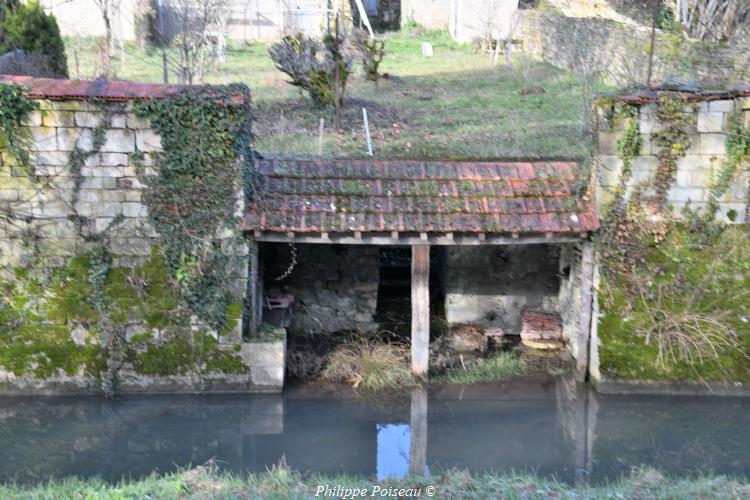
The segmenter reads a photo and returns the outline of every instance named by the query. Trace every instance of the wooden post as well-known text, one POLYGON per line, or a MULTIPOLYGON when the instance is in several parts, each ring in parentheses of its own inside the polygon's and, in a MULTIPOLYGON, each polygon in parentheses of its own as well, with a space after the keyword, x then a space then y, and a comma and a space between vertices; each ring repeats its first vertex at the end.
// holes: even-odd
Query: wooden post
POLYGON ((249 240, 249 249, 250 269, 248 286, 250 295, 249 299, 250 303, 250 315, 248 329, 248 334, 251 338, 257 336, 260 314, 260 302, 258 298, 259 259, 258 250, 259 246, 255 240, 249 240))
POLYGON ((595 262, 594 261, 594 247, 592 242, 584 242, 582 246, 582 287, 579 322, 578 352, 576 370, 578 380, 585 380, 589 366, 589 347, 591 327, 593 302, 593 279, 595 262))
POLYGON ((426 387, 419 387, 412 390, 411 395, 410 418, 410 448, 409 473, 413 476, 420 476, 425 474, 427 463, 428 418, 428 395, 426 387))
POLYGON ((430 247, 426 245, 413 245, 412 249, 411 282, 411 312, 412 316, 411 341, 412 371, 417 375, 423 378, 427 377, 429 358, 429 344, 430 328, 429 315, 430 311, 429 304, 429 283, 430 247))

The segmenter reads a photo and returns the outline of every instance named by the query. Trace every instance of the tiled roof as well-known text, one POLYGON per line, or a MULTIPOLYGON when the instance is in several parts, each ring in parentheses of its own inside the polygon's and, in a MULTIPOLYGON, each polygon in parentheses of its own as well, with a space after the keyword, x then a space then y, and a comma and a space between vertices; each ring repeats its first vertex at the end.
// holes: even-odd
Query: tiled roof
POLYGON ((259 190, 246 215, 244 225, 246 230, 307 233, 324 232, 457 232, 480 233, 579 233, 595 231, 599 226, 593 207, 573 194, 572 189, 577 165, 573 162, 450 162, 339 160, 298 161, 293 160, 260 160, 256 163, 259 176, 259 190))
POLYGON ((690 85, 667 87, 644 88, 638 89, 633 92, 618 96, 620 100, 633 104, 639 104, 653 102, 658 102, 663 95, 676 95, 692 101, 706 101, 730 99, 750 96, 750 84, 739 85, 732 89, 718 90, 697 88, 695 85, 690 85))
MULTIPOLYGON (((70 80, 8 75, 0 75, 0 83, 9 83, 24 87, 26 96, 33 99, 72 100, 101 99, 113 101, 123 101, 143 99, 156 99, 163 98, 178 92, 186 87, 179 85, 170 85, 109 80, 70 80)), ((237 96, 232 99, 240 103, 244 100, 242 96, 237 96)))

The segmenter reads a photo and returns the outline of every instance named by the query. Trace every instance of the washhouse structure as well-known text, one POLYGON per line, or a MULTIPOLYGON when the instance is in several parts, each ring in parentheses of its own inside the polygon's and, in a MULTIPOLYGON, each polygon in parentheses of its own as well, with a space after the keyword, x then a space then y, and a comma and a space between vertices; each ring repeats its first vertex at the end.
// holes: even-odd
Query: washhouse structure
POLYGON ((252 309, 251 336, 261 324, 264 312, 273 313, 273 306, 291 307, 292 313, 286 320, 291 335, 324 335, 342 331, 375 332, 390 321, 381 314, 387 301, 393 301, 400 292, 409 308, 412 370, 423 377, 428 373, 431 319, 452 325, 471 324, 504 335, 519 334, 522 310, 536 310, 560 315, 564 337, 582 375, 586 372, 591 319, 594 258, 590 237, 600 226, 587 194, 589 186, 586 178, 580 179, 578 163, 563 161, 517 162, 474 162, 268 159, 256 161, 257 195, 249 203, 243 226, 251 243, 250 284, 252 309))

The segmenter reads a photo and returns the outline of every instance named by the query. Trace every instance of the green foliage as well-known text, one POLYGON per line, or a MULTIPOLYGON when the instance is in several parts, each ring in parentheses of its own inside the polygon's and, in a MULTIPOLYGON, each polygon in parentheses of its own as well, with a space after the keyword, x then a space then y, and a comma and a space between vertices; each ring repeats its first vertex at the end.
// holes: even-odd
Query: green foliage
POLYGON ((612 268, 603 268, 600 307, 604 314, 599 324, 601 369, 605 376, 624 379, 713 380, 750 381, 750 263, 742 256, 750 255, 750 230, 737 226, 711 232, 703 228, 696 232, 692 226, 672 224, 664 241, 641 248, 642 256, 638 265, 625 272, 612 268), (701 326, 699 334, 688 337, 699 343, 699 350, 672 357, 665 349, 660 353, 659 335, 679 334, 697 324, 701 326), (731 343, 722 342, 715 334, 724 335, 731 343), (715 346, 706 343, 705 335, 715 346))
POLYGON ((21 87, 10 84, 1 84, 0 89, 0 146, 7 150, 18 166, 31 177, 32 173, 29 164, 29 147, 27 139, 18 135, 20 122, 32 111, 38 108, 38 104, 26 98, 21 87))
POLYGON ((664 0, 660 0, 660 2, 657 23, 660 29, 668 33, 676 34, 679 33, 680 29, 672 9, 664 0))
POLYGON ((25 4, 21 4, 11 10, 6 10, 4 14, 1 27, 4 35, 0 40, 0 53, 17 48, 23 49, 27 53, 45 56, 45 62, 56 75, 62 77, 67 77, 67 65, 65 53, 65 47, 54 16, 48 15, 40 4, 38 0, 32 0, 25 4))
POLYGON ((750 144, 750 132, 744 125, 744 115, 741 107, 737 106, 736 110, 730 115, 728 135, 726 141, 726 157, 719 172, 709 190, 709 200, 705 218, 712 220, 715 216, 719 208, 719 202, 729 188, 732 181, 747 158, 750 144))
POLYGON ((654 176, 653 185, 656 207, 663 208, 666 201, 667 194, 674 181, 677 169, 677 159, 684 156, 690 145, 688 130, 692 125, 690 113, 685 113, 683 109, 687 104, 684 98, 662 95, 659 100, 656 117, 661 127, 660 131, 652 133, 652 141, 658 148, 658 154, 659 162, 654 176))
POLYGON ((302 33, 298 33, 284 35, 280 42, 272 44, 269 50, 269 55, 279 70, 288 75, 291 79, 289 83, 307 92, 315 104, 321 107, 331 107, 335 105, 337 98, 342 105, 348 77, 351 72, 351 60, 344 51, 344 37, 326 34, 321 42, 302 33))
POLYGON ((242 259, 228 256, 221 245, 232 240, 220 240, 220 233, 227 229, 235 238, 239 238, 239 219, 235 213, 238 188, 245 187, 247 194, 252 193, 252 155, 249 128, 249 94, 244 86, 214 87, 187 90, 164 99, 140 102, 135 105, 136 114, 149 119, 161 138, 163 151, 153 154, 156 175, 147 175, 142 164, 137 165, 137 174, 146 187, 143 201, 149 208, 149 215, 160 236, 170 275, 175 278, 180 299, 194 313, 218 332, 227 328, 227 307, 240 301, 231 292, 228 285, 238 274, 242 259), (244 172, 244 179, 239 178, 239 172, 244 172))
POLYGON ((224 374, 242 374, 245 370, 241 358, 235 353, 225 351, 219 348, 217 341, 211 336, 201 332, 196 332, 191 335, 177 335, 166 341, 155 341, 148 337, 136 339, 145 344, 145 349, 138 349, 138 343, 132 343, 125 356, 139 374, 155 376, 167 376, 184 375, 197 369, 202 372, 220 372, 224 374))
POLYGON ((525 360, 512 353, 503 352, 486 358, 480 358, 466 362, 466 366, 456 367, 449 370, 442 379, 449 383, 462 384, 470 384, 505 380, 510 378, 522 376, 526 374, 528 367, 525 360))
POLYGON ((616 146, 616 150, 619 158, 623 160, 623 170, 616 188, 614 203, 617 208, 622 202, 626 186, 632 175, 631 166, 633 159, 640 154, 643 142, 639 131, 637 107, 625 104, 619 108, 621 116, 628 119, 625 131, 619 140, 616 146))

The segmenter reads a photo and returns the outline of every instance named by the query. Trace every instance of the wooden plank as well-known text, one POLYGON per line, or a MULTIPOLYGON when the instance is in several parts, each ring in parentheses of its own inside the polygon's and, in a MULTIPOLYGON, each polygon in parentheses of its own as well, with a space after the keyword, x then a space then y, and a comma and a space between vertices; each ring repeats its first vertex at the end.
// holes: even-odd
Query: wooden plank
POLYGON ((593 301, 593 279, 595 262, 594 249, 593 243, 587 242, 583 244, 582 253, 582 287, 579 322, 578 345, 578 358, 576 361, 576 371, 577 379, 583 381, 587 377, 589 366, 589 347, 591 328, 593 301))
POLYGON ((249 281, 248 285, 250 296, 250 315, 248 327, 248 335, 251 337, 256 337, 258 332, 258 327, 260 324, 260 316, 261 312, 259 308, 260 301, 258 299, 259 263, 259 247, 257 241, 249 241, 249 254, 250 264, 249 281))
POLYGON ((429 359, 429 342, 430 332, 429 309, 429 288, 430 248, 426 245, 413 245, 412 250, 411 283, 411 312, 412 316, 411 337, 411 358, 412 370, 418 377, 427 378, 429 359))
POLYGON ((445 236, 437 236, 427 241, 418 236, 409 236, 399 232, 399 238, 394 238, 389 232, 369 233, 362 233, 362 239, 356 239, 353 233, 342 233, 338 234, 330 233, 312 233, 308 234, 300 233, 295 233, 294 238, 288 238, 285 233, 264 232, 255 240, 269 242, 328 244, 369 245, 387 246, 392 245, 436 245, 443 246, 466 245, 507 245, 565 243, 577 243, 582 241, 577 233, 565 235, 557 234, 548 240, 544 235, 536 235, 520 236, 517 232, 512 235, 505 234, 486 234, 482 233, 458 235, 454 233, 452 241, 445 236))

